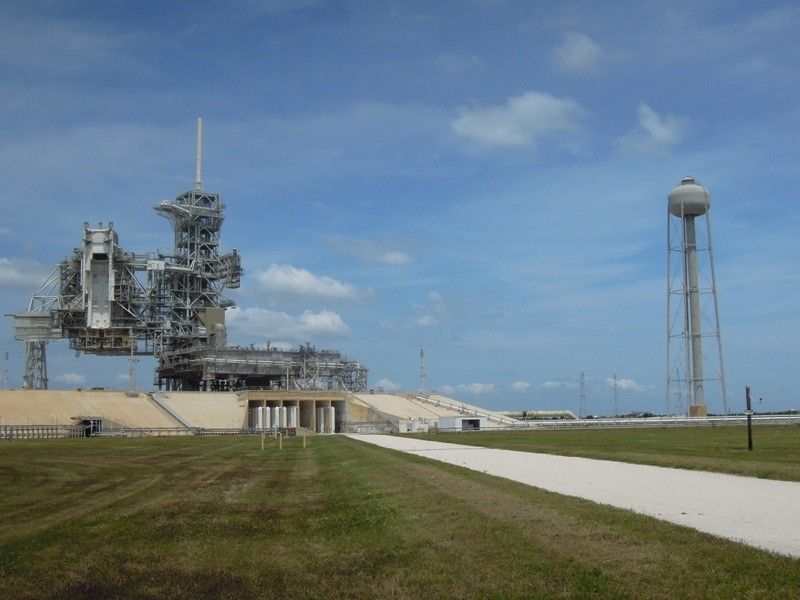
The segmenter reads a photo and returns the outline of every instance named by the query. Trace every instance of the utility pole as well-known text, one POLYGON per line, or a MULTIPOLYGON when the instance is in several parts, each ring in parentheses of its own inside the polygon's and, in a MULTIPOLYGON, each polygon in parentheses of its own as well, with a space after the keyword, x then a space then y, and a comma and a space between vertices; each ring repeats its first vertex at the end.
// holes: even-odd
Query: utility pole
POLYGON ((747 433, 748 451, 753 451, 752 425, 752 416, 751 395, 751 391, 750 386, 746 386, 746 406, 747 428, 747 433))
POLYGON ((8 351, 5 351, 3 357, 3 389, 8 389, 8 369, 9 355, 8 351))
POLYGON ((585 374, 583 370, 581 370, 580 377, 579 407, 579 418, 584 419, 586 416, 586 395, 585 378, 585 374))
POLYGON ((420 394, 425 397, 426 393, 426 377, 424 363, 424 349, 420 348, 419 350, 420 366, 420 376, 419 374, 420 382, 420 394))
POLYGON ((619 415, 618 398, 618 381, 616 371, 614 366, 613 375, 613 389, 614 411, 614 416, 616 419, 619 415))

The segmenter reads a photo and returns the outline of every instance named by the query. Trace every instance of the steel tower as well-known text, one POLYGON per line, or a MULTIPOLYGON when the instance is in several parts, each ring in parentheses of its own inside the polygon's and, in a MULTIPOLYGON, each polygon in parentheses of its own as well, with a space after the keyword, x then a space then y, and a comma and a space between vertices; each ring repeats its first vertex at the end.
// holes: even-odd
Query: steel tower
POLYGON ((708 191, 688 176, 669 193, 667 207, 667 240, 668 248, 667 293, 667 370, 666 391, 667 413, 681 413, 699 417, 707 415, 709 383, 718 384, 723 410, 727 414, 728 408, 722 354, 717 288, 711 239, 711 227, 709 218, 710 198, 708 191), (713 338, 716 343, 704 348, 703 338, 713 338), (697 222, 705 223, 698 236, 697 222), (709 349, 717 357, 709 357, 709 349))

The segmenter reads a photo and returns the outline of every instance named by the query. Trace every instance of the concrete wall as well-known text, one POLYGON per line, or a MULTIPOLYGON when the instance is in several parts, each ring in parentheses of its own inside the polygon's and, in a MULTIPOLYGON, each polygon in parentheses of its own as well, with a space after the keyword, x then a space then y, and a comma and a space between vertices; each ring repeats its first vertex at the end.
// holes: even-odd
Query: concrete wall
POLYGON ((145 394, 129 394, 125 392, 26 390, 1 390, 0 395, 0 424, 6 425, 23 424, 73 424, 73 417, 98 417, 112 421, 126 427, 180 427, 180 424, 159 407, 145 394))
POLYGON ((207 428, 239 428, 247 426, 247 397, 243 394, 239 394, 235 392, 161 392, 161 398, 169 407, 194 427, 207 428))

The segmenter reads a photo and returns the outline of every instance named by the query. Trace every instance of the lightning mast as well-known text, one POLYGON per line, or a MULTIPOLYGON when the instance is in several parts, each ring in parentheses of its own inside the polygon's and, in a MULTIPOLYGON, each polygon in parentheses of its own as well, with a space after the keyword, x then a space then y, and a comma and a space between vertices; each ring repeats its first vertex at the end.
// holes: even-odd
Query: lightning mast
POLYGON ((426 376, 424 362, 424 349, 420 348, 419 350, 420 366, 420 373, 419 377, 420 381, 420 394, 424 396, 426 395, 426 376))

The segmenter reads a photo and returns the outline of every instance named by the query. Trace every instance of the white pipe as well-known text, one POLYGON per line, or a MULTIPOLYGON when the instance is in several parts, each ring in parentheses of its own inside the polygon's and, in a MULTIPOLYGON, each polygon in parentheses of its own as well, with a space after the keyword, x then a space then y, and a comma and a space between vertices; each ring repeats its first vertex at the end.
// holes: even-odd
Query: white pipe
POLYGON ((316 433, 324 433, 325 413, 325 409, 321 407, 316 409, 316 433))
POLYGON ((327 410, 328 413, 326 421, 326 433, 335 433, 335 406, 330 406, 327 410))
POLYGON ((694 405, 705 405, 702 350, 701 313, 699 293, 699 282, 695 220, 693 216, 685 216, 686 246, 688 274, 689 312, 690 320, 692 365, 692 378, 694 390, 694 405))

